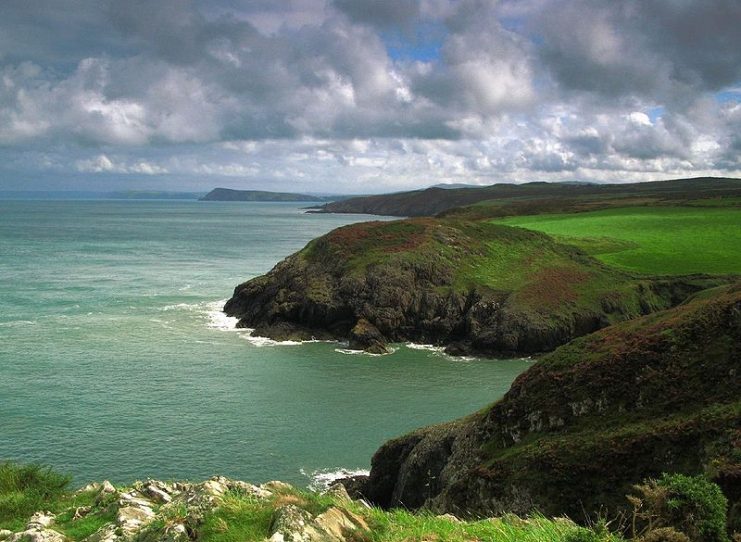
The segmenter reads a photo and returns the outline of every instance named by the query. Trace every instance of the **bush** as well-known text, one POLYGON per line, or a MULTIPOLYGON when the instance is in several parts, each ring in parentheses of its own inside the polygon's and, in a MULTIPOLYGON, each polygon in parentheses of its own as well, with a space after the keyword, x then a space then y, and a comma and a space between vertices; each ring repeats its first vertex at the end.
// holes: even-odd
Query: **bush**
POLYGON ((634 487, 640 495, 627 497, 633 506, 633 536, 636 536, 640 526, 645 539, 655 530, 665 528, 671 528, 686 535, 691 542, 727 542, 726 525, 727 500, 718 486, 703 476, 687 476, 679 474, 664 474, 659 480, 650 479, 634 487))

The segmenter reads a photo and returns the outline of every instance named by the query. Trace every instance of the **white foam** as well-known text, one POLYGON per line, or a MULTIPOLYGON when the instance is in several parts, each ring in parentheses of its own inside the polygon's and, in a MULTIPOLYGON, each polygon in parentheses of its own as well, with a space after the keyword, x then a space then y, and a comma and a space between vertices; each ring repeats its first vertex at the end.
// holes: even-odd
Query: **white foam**
POLYGON ((370 353, 363 350, 359 350, 344 348, 335 348, 334 350, 335 352, 347 355, 362 355, 376 357, 384 356, 389 355, 394 353, 398 349, 391 347, 387 347, 388 352, 382 354, 370 353))
POLYGON ((303 343, 300 341, 277 341, 266 337, 252 336, 254 329, 242 329, 242 330, 248 332, 241 337, 254 346, 258 347, 275 346, 299 346, 303 343))
POLYGON ((420 350, 434 352, 444 352, 444 347, 427 344, 405 343, 405 347, 409 349, 416 350, 420 350))
POLYGON ((248 331, 238 328, 237 329, 238 318, 226 315, 223 311, 223 307, 227 300, 220 300, 206 304, 206 314, 208 318, 208 327, 225 331, 248 331))
POLYGON ((316 491, 325 491, 330 487, 331 483, 337 480, 354 476, 368 475, 369 471, 365 469, 355 469, 337 468, 321 469, 308 473, 302 468, 300 470, 301 474, 307 477, 310 481, 308 485, 309 489, 316 491))
POLYGON ((177 303, 179 304, 168 305, 161 308, 161 310, 166 312, 180 310, 195 311, 199 310, 203 308, 203 303, 196 303, 192 304, 184 303, 177 303))

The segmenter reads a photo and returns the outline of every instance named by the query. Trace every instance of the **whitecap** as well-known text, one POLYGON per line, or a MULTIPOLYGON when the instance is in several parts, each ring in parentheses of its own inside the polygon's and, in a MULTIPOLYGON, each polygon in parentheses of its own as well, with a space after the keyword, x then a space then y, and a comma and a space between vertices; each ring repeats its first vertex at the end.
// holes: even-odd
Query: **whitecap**
POLYGON ((321 469, 307 473, 304 468, 300 469, 301 474, 307 477, 310 481, 308 485, 309 489, 316 491, 326 491, 334 481, 344 478, 369 474, 369 470, 365 469, 355 469, 337 468, 321 469))
POLYGON ((292 341, 288 340, 284 341, 277 341, 266 337, 252 336, 253 329, 242 329, 248 333, 241 337, 246 340, 255 347, 278 346, 299 346, 303 343, 300 341, 292 341))
POLYGON ((205 308, 208 321, 208 327, 225 331, 248 331, 243 329, 237 328, 238 318, 229 316, 222 311, 226 300, 221 300, 214 302, 208 303, 205 308))
POLYGON ((421 350, 433 352, 444 352, 444 347, 427 344, 410 343, 405 343, 405 347, 409 349, 416 350, 421 350))

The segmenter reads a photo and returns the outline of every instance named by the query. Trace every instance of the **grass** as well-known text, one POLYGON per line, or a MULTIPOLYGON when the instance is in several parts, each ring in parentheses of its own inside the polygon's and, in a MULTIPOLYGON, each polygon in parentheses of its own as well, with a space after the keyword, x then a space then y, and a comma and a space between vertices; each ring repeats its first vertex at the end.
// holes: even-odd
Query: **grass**
POLYGON ((675 275, 698 273, 741 274, 741 211, 735 208, 715 207, 702 208, 680 207, 631 207, 580 213, 521 216, 497 220, 497 224, 504 224, 543 232, 580 248, 607 264, 621 269, 643 273, 675 275))
POLYGON ((584 539, 595 542, 602 541, 606 542, 623 540, 619 537, 605 532, 600 534, 577 526, 569 520, 561 519, 549 519, 538 515, 526 520, 514 515, 507 515, 503 517, 473 521, 458 522, 444 516, 437 516, 427 513, 412 513, 400 509, 388 511, 373 508, 368 514, 368 521, 371 531, 366 535, 369 542, 423 542, 430 541, 467 542, 473 540, 484 540, 494 542, 555 542, 575 540, 578 533, 586 531, 592 537, 584 539))
POLYGON ((446 516, 437 516, 427 512, 414 513, 406 510, 398 509, 388 511, 377 508, 367 508, 356 503, 337 502, 333 497, 295 490, 268 500, 261 500, 248 495, 232 492, 226 495, 222 505, 206 516, 198 532, 198 539, 204 542, 248 542, 262 540, 268 537, 273 514, 276 508, 283 504, 294 504, 316 516, 332 506, 344 507, 365 520, 369 527, 367 532, 357 533, 349 539, 359 542, 429 542, 433 541, 464 542, 475 540, 485 540, 493 542, 567 542, 580 539, 576 535, 587 533, 591 537, 583 539, 592 542, 620 542, 622 538, 604 531, 598 533, 578 526, 566 519, 549 519, 539 515, 526 520, 513 515, 474 521, 459 521, 446 516))
MULTIPOLYGON (((208 510, 190 510, 185 504, 158 508, 158 517, 134 537, 141 542, 163 540, 174 525, 185 523, 190 536, 202 542, 247 542, 265 540, 270 534, 271 524, 278 508, 289 504, 297 506, 315 517, 332 507, 341 507, 364 519, 370 530, 349 534, 348 540, 356 542, 426 542, 438 541, 461 542, 484 540, 492 542, 621 542, 621 538, 603 529, 585 529, 564 518, 551 519, 537 515, 525 520, 513 515, 469 521, 462 521, 446 516, 436 516, 428 512, 415 513, 399 509, 387 511, 376 508, 368 508, 357 502, 347 502, 330 495, 290 488, 274 491, 272 498, 260 499, 242 491, 228 491, 218 506, 208 510)), ((69 478, 43 466, 2 463, 0 469, 1 527, 20 532, 33 512, 47 509, 58 514, 53 527, 72 541, 83 540, 104 526, 115 521, 116 509, 112 501, 95 501, 95 492, 72 493, 67 491, 69 478), (81 506, 92 507, 85 516, 79 517, 75 512, 81 506)))
POLYGON ((53 509, 57 503, 63 499, 71 477, 57 473, 49 468, 34 464, 24 465, 19 465, 9 462, 2 462, 0 466, 0 529, 20 530, 32 514, 44 507, 53 509))

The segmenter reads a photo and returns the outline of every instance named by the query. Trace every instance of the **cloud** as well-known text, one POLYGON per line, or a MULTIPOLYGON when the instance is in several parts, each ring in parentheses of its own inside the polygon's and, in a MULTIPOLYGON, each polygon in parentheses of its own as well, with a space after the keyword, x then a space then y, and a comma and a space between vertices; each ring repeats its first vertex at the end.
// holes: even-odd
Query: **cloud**
POLYGON ((14 177, 53 174, 63 178, 140 175, 172 183, 222 177, 256 184, 316 182, 332 186, 344 178, 343 190, 369 192, 379 183, 396 189, 440 182, 486 182, 548 178, 619 179, 741 170, 741 114, 739 108, 741 77, 741 6, 735 0, 626 2, 574 0, 400 0, 369 3, 353 0, 295 0, 287 2, 225 0, 95 1, 7 0, 0 25, 0 183, 11 184, 14 177))
POLYGON ((138 161, 130 163, 118 160, 114 161, 104 154, 101 154, 90 159, 78 160, 75 163, 76 170, 83 173, 117 173, 153 175, 159 175, 169 173, 168 169, 159 165, 143 161, 138 161))

